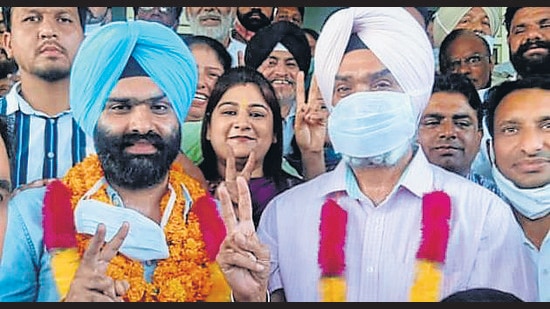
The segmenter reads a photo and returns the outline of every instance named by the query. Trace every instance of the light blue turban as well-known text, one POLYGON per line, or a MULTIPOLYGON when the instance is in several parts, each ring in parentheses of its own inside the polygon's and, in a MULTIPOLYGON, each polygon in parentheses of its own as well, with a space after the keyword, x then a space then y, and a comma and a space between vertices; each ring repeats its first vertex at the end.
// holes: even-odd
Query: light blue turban
POLYGON ((166 95, 172 105, 180 124, 184 122, 196 90, 198 79, 198 72, 193 55, 181 38, 170 28, 158 23, 138 20, 112 22, 103 26, 97 31, 84 39, 76 55, 72 68, 70 78, 70 104, 73 116, 81 127, 89 136, 93 136, 94 130, 107 101, 108 97, 117 83, 131 55, 166 95))

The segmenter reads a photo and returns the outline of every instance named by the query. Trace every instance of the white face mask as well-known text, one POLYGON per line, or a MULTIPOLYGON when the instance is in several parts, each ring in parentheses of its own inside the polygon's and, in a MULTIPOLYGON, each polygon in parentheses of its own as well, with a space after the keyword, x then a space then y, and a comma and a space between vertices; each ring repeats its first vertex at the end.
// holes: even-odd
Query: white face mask
POLYGON ((510 202, 516 210, 529 219, 534 220, 543 217, 549 213, 550 213, 550 183, 542 187, 533 189, 522 189, 518 187, 504 176, 493 163, 492 170, 492 174, 495 182, 499 189, 510 202))
MULTIPOLYGON (((114 236, 125 221, 129 223, 129 231, 119 251, 126 256, 137 261, 147 261, 152 260, 165 259, 169 257, 169 250, 163 229, 169 218, 176 201, 176 194, 170 184, 169 187, 171 194, 162 218, 160 225, 142 214, 132 209, 111 205, 89 198, 100 189, 105 182, 105 178, 101 178, 80 200, 76 207, 74 220, 77 232, 91 235, 95 234, 99 223, 105 224, 106 228, 106 241, 110 241, 114 236)), ((186 204, 186 211, 190 205, 186 204)))
POLYGON ((371 91, 355 93, 344 98, 333 108, 328 120, 328 132, 335 151, 351 157, 364 158, 377 156, 388 152, 410 141, 416 132, 417 125, 416 118, 413 114, 410 96, 404 93, 389 91, 371 91))
POLYGON ((163 230, 158 224, 140 213, 132 209, 110 205, 93 199, 88 199, 79 201, 75 213, 75 224, 78 233, 83 233, 93 235, 95 234, 98 224, 102 223, 106 225, 106 241, 110 241, 125 221, 129 222, 130 230, 119 251, 123 254, 132 259, 142 261, 165 259, 169 257, 169 251, 163 230))

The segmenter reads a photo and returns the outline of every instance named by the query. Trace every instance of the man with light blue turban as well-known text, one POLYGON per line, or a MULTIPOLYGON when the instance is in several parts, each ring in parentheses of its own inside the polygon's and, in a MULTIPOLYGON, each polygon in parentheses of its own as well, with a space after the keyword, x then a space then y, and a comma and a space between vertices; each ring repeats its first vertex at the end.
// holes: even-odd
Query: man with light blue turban
POLYGON ((85 39, 76 56, 71 75, 70 99, 75 119, 86 133, 93 136, 97 154, 91 155, 69 170, 66 176, 45 187, 28 189, 15 196, 8 206, 8 223, 5 245, 0 266, 0 301, 167 301, 230 301, 231 290, 244 284, 224 277, 214 258, 227 231, 217 211, 217 205, 197 180, 186 174, 178 164, 174 164, 180 148, 181 126, 185 119, 197 85, 197 70, 193 55, 176 33, 163 25, 142 21, 108 23, 85 39))

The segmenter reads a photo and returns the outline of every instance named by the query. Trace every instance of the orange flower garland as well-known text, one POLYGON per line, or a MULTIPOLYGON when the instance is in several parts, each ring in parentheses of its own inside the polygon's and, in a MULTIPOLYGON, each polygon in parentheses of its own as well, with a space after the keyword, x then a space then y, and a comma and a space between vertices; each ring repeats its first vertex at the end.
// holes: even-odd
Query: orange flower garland
MULTIPOLYGON (((124 297, 124 301, 139 302, 188 302, 213 300, 218 301, 230 301, 230 290, 222 274, 218 272, 219 267, 208 253, 206 247, 220 248, 218 243, 205 243, 201 229, 199 216, 192 211, 188 213, 187 219, 183 216, 185 200, 181 184, 185 184, 194 202, 205 196, 206 192, 197 181, 184 174, 180 165, 174 165, 169 172, 169 180, 177 196, 177 200, 169 220, 164 229, 171 257, 157 261, 157 265, 153 274, 151 283, 146 282, 144 278, 144 268, 141 262, 134 261, 120 254, 113 258, 107 269, 107 274, 113 278, 127 280, 130 284, 130 288, 124 297)), ((68 171, 63 181, 73 192, 71 203, 74 209, 80 198, 104 175, 97 155, 91 155, 68 171)), ((78 248, 81 256, 88 245, 90 235, 77 234, 78 248)), ((105 186, 94 194, 92 198, 106 203, 110 203, 105 186)), ((226 232, 221 219, 217 220, 212 219, 211 226, 216 226, 215 230, 226 232)), ((161 214, 166 207, 170 194, 166 193, 162 199, 160 208, 161 214)), ((212 241, 220 241, 226 234, 216 236, 212 241)), ((200 205, 196 204, 192 207, 210 207, 215 205, 200 205)))
MULTIPOLYGON (((409 300, 413 302, 435 302, 440 300, 440 287, 443 276, 441 267, 444 263, 450 230, 449 223, 451 211, 451 199, 444 191, 434 191, 423 196, 422 207, 422 240, 416 258, 415 279, 410 291, 409 300)), ((319 290, 322 302, 344 302, 346 298, 345 261, 345 253, 344 249, 347 220, 347 212, 338 205, 335 200, 329 198, 322 207, 320 225, 320 243, 318 255, 318 261, 321 268, 321 276, 319 284, 319 290)))

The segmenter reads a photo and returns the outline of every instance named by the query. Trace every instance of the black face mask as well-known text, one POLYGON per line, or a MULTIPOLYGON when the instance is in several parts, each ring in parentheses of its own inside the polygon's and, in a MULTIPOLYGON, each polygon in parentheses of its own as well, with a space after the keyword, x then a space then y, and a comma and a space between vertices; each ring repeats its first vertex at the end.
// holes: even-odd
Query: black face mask
POLYGON ((151 132, 144 134, 135 134, 113 135, 98 126, 95 131, 94 138, 95 145, 98 156, 104 171, 105 177, 108 182, 128 189, 143 189, 159 183, 163 181, 178 153, 181 139, 181 132, 179 126, 173 133, 163 138, 159 134, 151 132), (156 153, 148 155, 136 155, 125 152, 125 148, 137 142, 139 140, 146 140, 152 144, 158 150, 156 153))
POLYGON ((240 23, 249 31, 256 32, 263 27, 268 26, 271 22, 271 18, 267 17, 259 8, 252 8, 250 12, 242 14, 237 10, 237 17, 240 23), (258 16, 251 17, 255 15, 258 16))
POLYGON ((531 75, 540 74, 546 74, 550 73, 550 54, 536 59, 524 57, 524 53, 528 51, 531 48, 544 48, 550 52, 550 41, 545 41, 538 40, 536 41, 529 41, 526 43, 521 45, 516 52, 511 55, 510 60, 513 65, 519 76, 524 77, 531 75))

